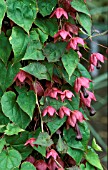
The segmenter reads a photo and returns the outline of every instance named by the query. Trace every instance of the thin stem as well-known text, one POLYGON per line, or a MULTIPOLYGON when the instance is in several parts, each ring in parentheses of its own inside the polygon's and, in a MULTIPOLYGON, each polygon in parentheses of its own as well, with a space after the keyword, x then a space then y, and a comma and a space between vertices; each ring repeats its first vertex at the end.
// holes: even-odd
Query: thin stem
POLYGON ((62 21, 60 17, 59 22, 59 28, 62 29, 62 21))
POLYGON ((39 112, 41 120, 41 128, 42 132, 44 132, 43 127, 43 123, 42 116, 39 104, 37 95, 37 91, 36 93, 36 103, 38 107, 39 112))
POLYGON ((87 62, 88 64, 89 62, 89 61, 83 57, 80 57, 87 62))
POLYGON ((107 46, 101 45, 103 44, 96 43, 96 42, 92 40, 92 42, 102 47, 107 49, 107 46))
POLYGON ((58 161, 54 159, 54 160, 58 166, 64 170, 64 168, 60 165, 58 161))
POLYGON ((88 37, 90 38, 94 38, 95 37, 104 35, 108 33, 108 29, 107 31, 105 31, 101 33, 97 34, 93 36, 88 37))

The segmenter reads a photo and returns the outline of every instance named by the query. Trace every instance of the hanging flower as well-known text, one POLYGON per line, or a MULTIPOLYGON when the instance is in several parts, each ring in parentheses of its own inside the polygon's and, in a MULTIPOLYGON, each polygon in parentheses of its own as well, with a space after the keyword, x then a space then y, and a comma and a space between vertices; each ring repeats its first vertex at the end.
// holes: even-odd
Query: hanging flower
POLYGON ((71 110, 68 108, 64 106, 62 106, 59 110, 59 114, 60 118, 63 118, 65 116, 63 115, 70 116, 70 114, 71 110))
POLYGON ((53 149, 52 149, 47 153, 46 158, 49 159, 47 158, 52 157, 53 157, 56 161, 57 157, 59 157, 58 153, 53 149))
POLYGON ((79 37, 74 37, 72 38, 71 39, 69 43, 68 42, 67 49, 69 50, 71 48, 75 50, 77 50, 78 43, 79 45, 80 43, 83 47, 85 44, 85 43, 83 39, 79 37))
POLYGON ((72 100, 72 97, 75 95, 69 90, 64 90, 61 95, 60 97, 63 102, 65 98, 69 100, 72 100))
POLYGON ((67 31, 76 35, 78 35, 78 27, 75 25, 68 22, 67 22, 63 25, 63 29, 67 31))
POLYGON ((100 70, 101 66, 100 62, 104 63, 105 58, 102 54, 98 53, 93 53, 92 55, 91 53, 90 59, 90 63, 89 70, 90 72, 94 71, 93 65, 94 67, 95 65, 98 70, 99 68, 100 70))
POLYGON ((84 106, 90 107, 91 106, 91 102, 92 100, 96 101, 96 97, 95 97, 94 93, 91 92, 87 90, 87 93, 90 95, 86 98, 84 98, 84 96, 82 92, 80 94, 80 103, 86 105, 84 106))
POLYGON ((54 11, 50 17, 51 18, 55 16, 56 16, 57 19, 60 19, 63 15, 67 20, 68 18, 68 17, 67 13, 64 9, 59 7, 60 8, 58 8, 54 11))
POLYGON ((89 71, 90 72, 94 71, 94 65, 92 64, 91 63, 88 69, 89 71))
POLYGON ((58 116, 58 114, 55 109, 51 106, 48 106, 43 110, 42 115, 43 117, 46 116, 47 112, 48 114, 48 115, 52 117, 54 114, 55 112, 58 116))
POLYGON ((33 147, 37 145, 33 144, 36 140, 36 138, 31 138, 29 139, 28 139, 24 145, 26 146, 27 145, 31 145, 33 147))
POLYGON ((58 99, 58 94, 62 94, 62 91, 54 87, 53 88, 51 87, 52 88, 47 88, 44 94, 44 96, 49 96, 56 99, 57 101, 58 99))
POLYGON ((63 29, 59 30, 54 36, 54 44, 59 38, 60 37, 64 40, 65 40, 72 37, 69 32, 68 32, 63 29))
POLYGON ((26 82, 27 83, 31 86, 33 79, 32 81, 32 76, 24 71, 22 70, 20 70, 17 74, 14 79, 14 82, 16 82, 16 85, 19 86, 20 86, 26 82))
POLYGON ((76 110, 72 111, 71 112, 71 113, 69 117, 68 118, 66 123, 68 124, 66 125, 69 125, 73 127, 75 127, 75 126, 77 122, 77 121, 82 122, 84 121, 82 120, 86 120, 85 119, 83 115, 80 111, 76 110))
POLYGON ((84 77, 78 77, 75 81, 74 89, 77 94, 80 90, 81 88, 82 87, 89 88, 89 83, 93 81, 89 79, 84 77))

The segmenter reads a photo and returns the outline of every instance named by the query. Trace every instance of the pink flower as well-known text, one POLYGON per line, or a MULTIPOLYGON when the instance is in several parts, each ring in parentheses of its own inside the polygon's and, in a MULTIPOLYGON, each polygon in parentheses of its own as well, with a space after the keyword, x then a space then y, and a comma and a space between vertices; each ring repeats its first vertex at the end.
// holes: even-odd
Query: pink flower
POLYGON ((80 111, 76 110, 72 111, 71 112, 71 113, 69 117, 68 118, 66 123, 68 124, 66 125, 69 125, 73 127, 75 127, 75 126, 77 122, 77 121, 82 122, 84 121, 82 120, 86 120, 85 119, 83 115, 80 111))
POLYGON ((78 77, 75 81, 74 89, 77 94, 80 90, 81 88, 82 87, 89 88, 89 83, 93 81, 89 79, 84 77, 78 77))
POLYGON ((75 9, 71 7, 70 2, 73 0, 61 0, 61 2, 65 10, 70 13, 71 16, 74 20, 76 17, 76 10, 75 9))
POLYGON ((59 30, 54 36, 54 44, 59 38, 60 37, 64 40, 68 39, 66 38, 71 38, 72 37, 69 32, 68 32, 63 29, 59 30))
POLYGON ((67 90, 64 90, 63 92, 60 90, 54 87, 52 88, 51 86, 49 89, 48 87, 45 91, 44 96, 49 96, 56 99, 57 100, 58 100, 58 96, 59 94, 61 99, 63 102, 66 97, 68 100, 72 100, 71 99, 74 95, 71 91, 67 90))
POLYGON ((53 116, 55 112, 58 116, 58 114, 55 109, 51 106, 48 106, 43 110, 42 115, 43 117, 46 116, 47 112, 49 116, 53 116))
POLYGON ((75 37, 71 38, 71 39, 69 43, 68 42, 67 49, 69 50, 71 48, 75 50, 77 49, 77 45, 80 44, 81 44, 83 47, 85 43, 83 39, 79 37, 75 37))
POLYGON ((67 90, 64 90, 61 95, 60 97, 63 102, 66 97, 68 100, 71 100, 74 95, 71 91, 67 90))
POLYGON ((90 60, 90 64, 92 64, 97 67, 99 67, 99 62, 105 63, 104 62, 105 58, 102 54, 98 53, 93 53, 92 55, 91 53, 90 60))
POLYGON ((47 88, 44 94, 44 96, 49 96, 56 99, 57 101, 58 99, 58 94, 62 94, 62 91, 58 89, 53 87, 54 88, 47 88))
POLYGON ((88 69, 89 71, 90 72, 94 71, 94 65, 92 64, 91 63, 88 69))
POLYGON ((31 75, 27 73, 22 70, 20 70, 19 73, 18 72, 14 79, 14 82, 16 82, 16 85, 19 86, 20 86, 25 83, 25 82, 31 86, 33 81, 32 78, 32 76, 31 75))
POLYGON ((78 35, 78 27, 75 25, 67 22, 63 25, 63 29, 67 31, 76 35, 78 35))
POLYGON ((46 158, 48 159, 50 156, 53 157, 56 161, 57 157, 59 157, 58 153, 53 149, 52 149, 47 153, 46 158))
POLYGON ((71 110, 68 108, 64 106, 62 106, 59 110, 59 115, 61 119, 62 117, 63 119, 64 115, 70 116, 70 114, 71 110))
POLYGON ((48 168, 48 166, 45 161, 44 163, 44 160, 36 160, 34 164, 34 165, 36 168, 36 170, 47 170, 48 168))
POLYGON ((85 106, 90 107, 91 107, 91 102, 92 100, 96 101, 96 97, 95 97, 94 93, 91 92, 87 90, 87 93, 90 95, 86 98, 84 98, 82 91, 80 94, 80 99, 81 103, 80 101, 81 105, 83 103, 85 106))
POLYGON ((57 19, 60 19, 62 15, 63 16, 67 19, 68 19, 68 16, 66 11, 62 8, 57 8, 52 14, 50 17, 51 18, 55 16, 56 16, 57 19))
POLYGON ((20 70, 18 74, 15 76, 14 81, 18 80, 17 79, 22 83, 24 82, 26 78, 30 79, 32 82, 32 77, 27 73, 22 70, 20 70))
POLYGON ((29 144, 30 145, 33 147, 37 145, 33 144, 36 140, 35 138, 31 138, 29 139, 28 139, 24 145, 25 145, 25 146, 29 144))

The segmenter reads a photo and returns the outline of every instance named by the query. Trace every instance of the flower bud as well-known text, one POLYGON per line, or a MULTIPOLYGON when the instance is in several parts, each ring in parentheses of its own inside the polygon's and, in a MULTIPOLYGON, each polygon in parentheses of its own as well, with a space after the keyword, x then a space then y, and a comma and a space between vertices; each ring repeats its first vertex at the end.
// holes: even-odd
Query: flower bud
POLYGON ((92 107, 88 107, 89 112, 90 116, 94 116, 96 114, 96 110, 92 107))
POLYGON ((77 132, 76 139, 77 140, 79 141, 82 140, 82 136, 79 128, 77 123, 76 122, 75 128, 76 134, 77 132))
POLYGON ((85 87, 82 86, 81 89, 82 93, 83 91, 84 98, 88 98, 89 95, 86 90, 85 87))

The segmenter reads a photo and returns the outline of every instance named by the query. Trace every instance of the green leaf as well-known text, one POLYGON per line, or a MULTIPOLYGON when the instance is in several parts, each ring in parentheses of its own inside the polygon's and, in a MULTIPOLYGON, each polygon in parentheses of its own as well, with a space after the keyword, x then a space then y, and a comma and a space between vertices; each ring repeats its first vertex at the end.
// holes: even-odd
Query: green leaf
POLYGON ((79 63, 78 65, 78 69, 81 75, 81 76, 91 79, 91 76, 87 70, 83 65, 79 63))
POLYGON ((88 9, 84 1, 85 0, 74 0, 70 3, 71 5, 71 6, 79 12, 84 13, 90 16, 89 10, 88 9))
POLYGON ((82 144, 81 141, 78 141, 74 138, 76 138, 76 135, 73 129, 71 128, 67 130, 65 128, 63 132, 63 137, 65 140, 68 146, 72 148, 82 150, 83 152, 84 148, 82 144))
POLYGON ((71 156, 76 162, 77 165, 79 165, 79 163, 80 163, 82 159, 84 154, 83 151, 70 148, 69 146, 68 149, 67 154, 71 156))
POLYGON ((42 15, 43 17, 49 15, 50 15, 57 3, 57 0, 52 0, 54 1, 50 0, 38 0, 38 5, 39 11, 42 15))
POLYGON ((10 121, 4 114, 1 109, 1 105, 0 108, 0 125, 7 125, 10 121))
POLYGON ((48 71, 48 73, 52 81, 53 71, 54 67, 54 63, 50 63, 46 61, 44 61, 44 65, 45 65, 48 71))
POLYGON ((74 85, 74 83, 76 79, 76 77, 80 77, 80 74, 77 68, 76 68, 74 72, 74 74, 72 74, 72 75, 69 79, 68 72, 67 74, 66 70, 63 69, 62 72, 63 77, 66 81, 67 82, 73 87, 74 85))
POLYGON ((18 97, 16 102, 17 102, 19 106, 23 111, 27 113, 31 120, 32 120, 33 115, 35 106, 36 104, 36 97, 33 91, 27 91, 29 92, 24 92, 20 93, 18 97))
POLYGON ((30 29, 32 25, 32 24, 34 21, 36 17, 37 10, 36 5, 36 1, 34 0, 28 0, 30 1, 22 0, 8 0, 6 1, 7 5, 7 14, 8 18, 9 18, 14 22, 21 27, 22 27, 28 34, 30 29))
POLYGON ((65 142, 62 140, 61 135, 59 135, 59 137, 56 147, 58 152, 62 153, 60 154, 67 153, 67 150, 68 148, 65 142))
POLYGON ((75 51, 71 49, 68 53, 63 55, 62 58, 62 62, 64 66, 64 67, 66 70, 69 76, 69 79, 71 77, 74 71, 78 64, 79 60, 78 55, 75 51))
POLYGON ((34 146, 33 149, 34 149, 43 156, 46 157, 46 147, 42 146, 37 145, 39 146, 37 147, 34 146))
POLYGON ((4 94, 1 99, 1 103, 3 112, 10 120, 21 128, 25 129, 28 125, 30 122, 30 120, 27 114, 22 111, 16 102, 16 94, 13 92, 10 91, 5 93, 4 94))
POLYGON ((19 93, 17 94, 26 93, 27 91, 27 87, 23 86, 22 87, 18 86, 15 86, 15 90, 19 93))
POLYGON ((14 78, 19 71, 20 65, 21 67, 20 63, 18 63, 14 64, 10 62, 10 64, 9 62, 7 68, 1 60, 0 62, 0 74, 1 72, 0 81, 0 86, 3 91, 4 91, 9 87, 12 85, 14 78))
POLYGON ((87 122, 83 121, 82 123, 79 123, 79 128, 82 135, 82 138, 81 142, 83 146, 85 149, 86 150, 87 150, 87 146, 90 138, 90 132, 87 122))
POLYGON ((39 40, 37 41, 32 41, 28 44, 27 49, 24 56, 22 60, 30 60, 28 59, 34 60, 38 60, 36 61, 40 60, 44 60, 45 56, 44 56, 42 51, 41 48, 42 50, 42 45, 39 40))
POLYGON ((12 46, 14 54, 14 63, 18 62, 19 61, 23 58, 27 47, 28 41, 28 36, 24 31, 24 30, 19 27, 15 26, 17 27, 13 27, 12 29, 12 33, 9 39, 10 42, 12 46))
MULTIPOLYGON (((2 21, 5 15, 6 9, 6 2, 4 0, 0 0, 0 32, 1 34, 2 21)), ((0 42, 0 44, 1 44, 1 43, 0 42)))
MULTIPOLYGON (((8 39, 3 32, 0 34, 0 58, 5 64, 6 65, 10 55, 11 51, 11 46, 8 39)), ((0 9, 0 11, 1 11, 1 10, 0 9)))
POLYGON ((97 153, 95 152, 93 151, 95 150, 89 149, 88 149, 87 153, 85 155, 86 160, 92 165, 97 168, 101 170, 103 170, 103 168, 101 164, 97 153))
POLYGON ((18 134, 20 132, 25 131, 18 126, 14 124, 10 123, 8 123, 8 124, 5 131, 4 132, 5 134, 10 136, 11 135, 18 134))
POLYGON ((6 144, 5 138, 1 138, 0 141, 0 152, 1 154, 3 147, 4 149, 4 145, 6 144))
POLYGON ((56 19, 54 18, 49 19, 48 17, 48 19, 44 18, 37 18, 34 23, 35 25, 39 27, 42 31, 48 35, 52 36, 53 38, 54 34, 56 34, 58 30, 58 24, 56 19))
POLYGON ((22 162, 21 169, 19 170, 36 170, 35 166, 29 162, 24 162, 23 164, 22 162))
POLYGON ((14 168, 19 166, 21 162, 22 158, 20 154, 17 150, 11 149, 9 150, 3 150, 1 154, 0 155, 0 166, 1 170, 12 170, 14 168))
POLYGON ((87 162, 86 163, 86 168, 84 164, 81 164, 80 166, 80 170, 95 170, 95 168, 87 162))
POLYGON ((51 146, 53 143, 52 139, 50 137, 47 132, 41 132, 38 137, 34 143, 35 144, 47 147, 51 146))
POLYGON ((67 107, 71 110, 79 110, 79 95, 74 95, 76 96, 72 98, 72 101, 68 100, 65 100, 66 104, 67 102, 67 107))
POLYGON ((38 62, 34 62, 32 63, 31 63, 28 65, 22 68, 22 70, 23 70, 28 73, 34 76, 40 80, 43 79, 49 80, 49 77, 47 71, 46 66, 38 62))
POLYGON ((37 32, 38 32, 41 43, 43 43, 48 39, 48 35, 42 31, 40 30, 42 29, 37 28, 37 32))
POLYGON ((49 63, 50 62, 54 62, 59 61, 60 57, 64 54, 66 47, 66 43, 62 42, 56 42, 58 43, 53 44, 55 43, 51 43, 47 44, 45 48, 44 49, 44 54, 46 57, 49 63))
POLYGON ((96 139, 94 137, 92 143, 92 148, 97 151, 102 151, 102 148, 96 143, 96 139))
POLYGON ((6 129, 6 125, 0 125, 0 133, 4 133, 4 132, 6 129))
POLYGON ((64 123, 66 121, 66 117, 65 117, 61 119, 57 116, 55 117, 53 117, 47 124, 48 128, 49 127, 51 134, 51 135, 55 133, 64 123))
POLYGON ((46 97, 46 105, 48 105, 54 107, 57 111, 60 107, 65 106, 68 104, 66 102, 62 103, 64 102, 48 97, 46 97))
POLYGON ((91 26, 92 28, 91 18, 85 14, 81 13, 79 13, 79 21, 81 25, 87 32, 90 37, 91 34, 91 26))
POLYGON ((10 136, 6 136, 5 134, 6 143, 10 144, 10 146, 11 146, 15 149, 19 151, 22 157, 22 160, 25 160, 28 156, 29 155, 30 155, 33 149, 33 148, 28 145, 29 146, 26 146, 24 145, 29 138, 29 132, 25 131, 23 132, 19 133, 21 134, 10 136))

